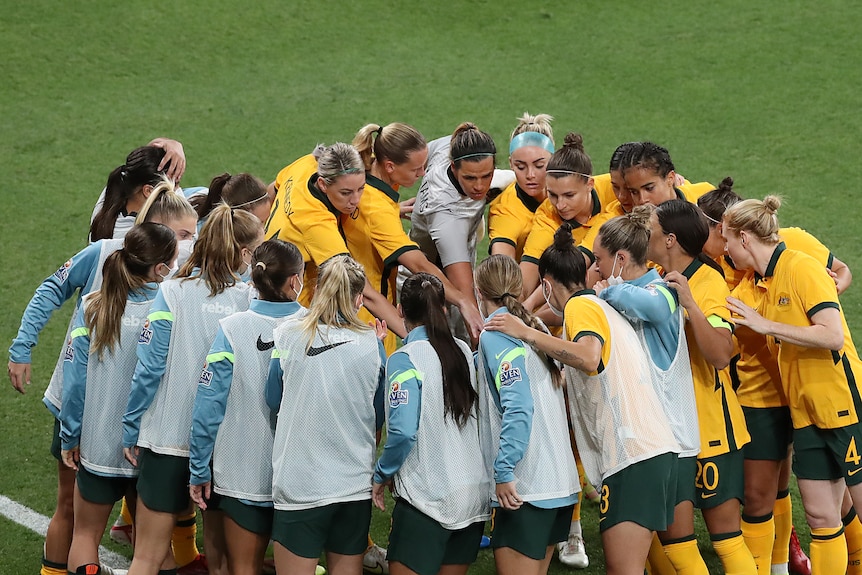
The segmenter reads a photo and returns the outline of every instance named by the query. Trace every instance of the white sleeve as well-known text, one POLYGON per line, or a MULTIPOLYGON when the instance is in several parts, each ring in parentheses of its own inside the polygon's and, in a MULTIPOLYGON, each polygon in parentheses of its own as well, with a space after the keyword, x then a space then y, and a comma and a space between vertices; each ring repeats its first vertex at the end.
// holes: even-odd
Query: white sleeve
POLYGON ((435 244, 442 268, 455 263, 465 262, 473 264, 473 258, 470 245, 471 219, 457 216, 444 210, 428 214, 429 232, 435 244))

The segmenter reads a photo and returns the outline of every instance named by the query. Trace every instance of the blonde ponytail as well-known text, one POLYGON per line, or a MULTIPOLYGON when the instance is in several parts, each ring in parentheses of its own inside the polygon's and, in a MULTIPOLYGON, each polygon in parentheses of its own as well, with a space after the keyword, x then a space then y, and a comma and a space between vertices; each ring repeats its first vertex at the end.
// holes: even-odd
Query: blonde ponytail
POLYGON ((362 266, 348 255, 338 255, 327 260, 320 266, 315 294, 309 307, 308 313, 302 323, 302 330, 308 337, 306 348, 310 348, 319 329, 320 324, 331 327, 344 327, 358 332, 371 329, 358 316, 354 303, 358 295, 362 293, 366 283, 366 277, 362 266))

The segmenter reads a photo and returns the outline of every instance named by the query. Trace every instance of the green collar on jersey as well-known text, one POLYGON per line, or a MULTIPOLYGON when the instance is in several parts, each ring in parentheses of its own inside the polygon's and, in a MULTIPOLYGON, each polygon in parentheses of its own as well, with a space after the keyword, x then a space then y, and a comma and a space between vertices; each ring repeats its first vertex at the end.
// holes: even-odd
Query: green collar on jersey
POLYGON ((374 176, 370 172, 366 172, 366 184, 367 184, 382 192, 393 201, 397 203, 400 201, 400 196, 398 192, 388 184, 382 180, 374 176))

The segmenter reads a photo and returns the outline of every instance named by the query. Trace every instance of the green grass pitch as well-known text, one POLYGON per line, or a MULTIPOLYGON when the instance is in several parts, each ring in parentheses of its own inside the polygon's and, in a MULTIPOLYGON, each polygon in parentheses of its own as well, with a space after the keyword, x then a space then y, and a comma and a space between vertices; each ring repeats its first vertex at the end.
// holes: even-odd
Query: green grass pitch
MULTIPOLYGON (((183 141, 189 161, 184 185, 205 185, 218 173, 249 171, 270 182, 279 169, 320 142, 349 141, 361 124, 404 121, 415 125, 430 139, 450 132, 460 121, 471 120, 494 136, 500 150, 498 165, 505 166, 508 134, 523 111, 554 114, 558 143, 568 130, 582 132, 597 173, 605 172, 611 151, 622 142, 649 138, 669 148, 680 172, 691 180, 716 182, 731 174, 743 196, 783 195, 786 202, 780 213, 783 224, 806 227, 855 270, 862 270, 857 244, 860 213, 858 168, 862 157, 862 72, 860 67, 862 12, 851 1, 827 0, 819 3, 728 0, 713 2, 670 0, 662 3, 473 1, 413 2, 209 1, 110 3, 87 0, 64 3, 36 0, 5 4, 0 13, 0 237, 2 241, 0 296, 0 341, 12 341, 23 310, 38 283, 84 245, 89 214, 107 175, 134 148, 161 134, 183 141)), ((56 464, 47 453, 52 420, 40 401, 73 306, 69 304, 50 323, 34 353, 33 386, 21 397, 7 383, 0 399, 0 493, 49 516, 54 508, 56 464)), ((0 517, 0 574, 37 573, 41 548, 40 537, 0 517)), ((587 573, 604 572, 593 504, 586 504, 583 519, 592 564, 587 573)), ((853 286, 842 299, 851 327, 861 328, 859 287, 853 286)), ((376 512, 372 534, 385 546, 389 518, 376 512)), ((493 573, 493 557, 484 551, 470 573, 493 573)), ((701 546, 713 572, 721 571, 701 528, 701 546)), ((800 504, 796 523, 807 542, 800 504)), ((551 573, 567 571, 555 560, 551 573)))

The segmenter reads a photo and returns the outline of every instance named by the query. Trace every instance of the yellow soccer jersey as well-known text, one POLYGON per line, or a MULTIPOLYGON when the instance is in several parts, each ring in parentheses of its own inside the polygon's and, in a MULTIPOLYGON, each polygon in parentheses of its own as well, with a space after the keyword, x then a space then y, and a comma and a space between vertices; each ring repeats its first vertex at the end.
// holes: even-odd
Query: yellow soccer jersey
MULTIPOLYGON (((554 233, 563 222, 558 213, 548 199, 545 199, 536 211, 532 229, 526 240, 521 261, 538 264, 539 259, 546 248, 552 245, 554 233)), ((573 222, 572 235, 576 246, 588 256, 591 262, 594 258, 592 253, 593 243, 601 225, 613 217, 611 214, 602 211, 597 191, 593 190, 592 195, 593 208, 591 218, 584 224, 573 222)))
MULTIPOLYGON (((739 358, 731 372, 739 402, 742 406, 756 408, 768 408, 788 405, 786 396, 782 387, 777 360, 769 348, 766 336, 743 326, 737 328, 734 333, 739 358)), ((755 286, 754 272, 749 270, 732 291, 731 295, 757 310, 761 306, 765 291, 755 286)))
POLYGON ((616 196, 613 191, 610 174, 608 173, 593 176, 594 184, 594 189, 598 195, 599 201, 602 207, 603 211, 608 211, 608 208, 612 203, 617 202, 616 196))
POLYGON ((277 209, 284 216, 279 218, 271 217, 266 230, 266 239, 277 238, 295 244, 304 258, 305 268, 303 284, 304 288, 298 300, 306 308, 310 303, 315 290, 319 266, 328 259, 336 255, 349 253, 341 227, 341 222, 344 217, 332 206, 325 194, 316 187, 317 176, 316 172, 303 181, 300 174, 287 178, 277 195, 278 206, 274 205, 274 216, 277 209))
MULTIPOLYGON (((777 359, 767 345, 767 337, 746 328, 742 328, 735 333, 740 356, 732 373, 741 405, 748 407, 764 408, 788 405, 786 396, 781 384, 777 359)), ((761 304, 765 292, 755 286, 754 271, 735 270, 731 260, 725 256, 720 261, 725 272, 725 279, 732 291, 732 295, 757 310, 761 304)), ((831 252, 811 234, 799 228, 783 228, 778 232, 787 248, 805 253, 817 260, 825 268, 831 267, 833 260, 831 252)))
POLYGON ((567 302, 564 311, 565 332, 572 341, 576 341, 585 336, 595 336, 602 342, 602 356, 597 370, 589 375, 596 375, 602 372, 610 360, 611 346, 611 336, 609 323, 602 308, 595 302, 578 296, 587 294, 594 295, 595 291, 587 289, 575 293, 567 302))
POLYGON ((309 154, 298 159, 281 170, 278 174, 275 181, 276 195, 273 202, 270 216, 265 225, 265 238, 270 239, 278 236, 279 231, 286 225, 291 207, 290 200, 292 188, 296 185, 304 186, 308 180, 317 170, 317 160, 309 154))
POLYGON ((691 183, 686 180, 683 184, 676 188, 677 195, 679 199, 683 199, 691 203, 696 204, 698 198, 717 188, 708 182, 691 183))
POLYGON ((766 319, 796 326, 811 326, 810 317, 822 309, 833 308, 840 310, 845 343, 839 352, 821 348, 808 348, 768 338, 771 349, 776 350, 782 385, 789 402, 794 429, 812 425, 826 429, 842 427, 859 421, 854 400, 860 398, 856 382, 862 374, 862 367, 842 310, 840 306, 834 281, 825 271, 822 263, 804 253, 787 249, 780 243, 776 248, 763 277, 755 277, 757 287, 765 292, 757 309, 766 319))
MULTIPOLYGON (((396 283, 398 258, 407 251, 419 249, 409 238, 402 227, 398 202, 400 198, 398 192, 386 183, 367 173, 365 189, 357 209, 350 217, 343 218, 343 229, 348 248, 352 256, 364 267, 366 275, 372 287, 381 292, 394 306, 396 302, 396 283)), ((390 331, 384 341, 385 350, 391 354, 397 347, 397 337, 390 331)), ((375 318, 363 307, 359 315, 362 320, 370 323, 375 318)))
MULTIPOLYGON (((699 349, 694 333, 687 321, 685 328, 695 390, 701 441, 701 451, 698 458, 707 458, 738 450, 750 441, 740 404, 731 386, 728 370, 717 370, 708 362, 699 349)), ((693 298, 713 326, 731 330, 730 313, 726 306, 726 299, 730 294, 720 273, 696 259, 683 272, 688 282, 693 298)))
POLYGON ((533 226, 534 215, 541 202, 530 196, 518 186, 517 182, 513 182, 496 198, 489 204, 489 217, 488 224, 490 244, 489 249, 497 242, 502 242, 510 245, 515 248, 516 254, 515 259, 520 261, 526 240, 533 226))

